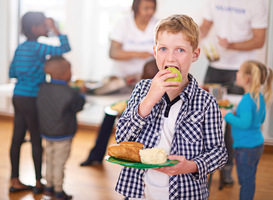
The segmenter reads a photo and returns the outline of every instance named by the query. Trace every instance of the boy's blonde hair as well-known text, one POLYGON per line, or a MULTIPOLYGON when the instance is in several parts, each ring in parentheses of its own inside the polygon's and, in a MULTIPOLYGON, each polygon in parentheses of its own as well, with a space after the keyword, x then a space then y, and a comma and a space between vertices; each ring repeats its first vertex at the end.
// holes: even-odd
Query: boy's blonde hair
POLYGON ((199 29, 198 25, 194 22, 192 18, 186 15, 173 15, 161 20, 157 25, 155 28, 155 44, 157 44, 157 41, 159 32, 165 31, 169 33, 176 33, 181 32, 188 38, 186 38, 190 43, 193 49, 193 51, 198 48, 199 38, 199 29))
POLYGON ((251 82, 250 93, 257 106, 257 109, 259 109, 259 92, 260 92, 264 95, 266 104, 268 105, 271 101, 272 95, 272 89, 273 73, 271 68, 268 68, 263 64, 257 61, 254 61, 250 60, 244 62, 241 67, 243 73, 250 76, 251 82))

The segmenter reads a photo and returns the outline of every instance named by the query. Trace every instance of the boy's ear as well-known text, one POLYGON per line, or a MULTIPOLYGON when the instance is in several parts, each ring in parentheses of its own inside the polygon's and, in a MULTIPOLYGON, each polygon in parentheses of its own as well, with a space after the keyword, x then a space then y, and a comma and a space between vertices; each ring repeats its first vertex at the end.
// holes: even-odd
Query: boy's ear
POLYGON ((153 46, 154 57, 156 58, 156 45, 153 46))
POLYGON ((199 58, 200 52, 201 51, 200 48, 196 48, 198 49, 194 50, 193 55, 192 62, 194 62, 199 58))

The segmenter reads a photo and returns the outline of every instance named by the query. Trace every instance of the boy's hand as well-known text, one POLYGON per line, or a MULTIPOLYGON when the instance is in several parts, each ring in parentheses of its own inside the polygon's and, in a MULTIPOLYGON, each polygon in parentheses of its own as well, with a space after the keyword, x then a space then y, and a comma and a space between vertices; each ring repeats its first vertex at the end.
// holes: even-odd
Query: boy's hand
POLYGON ((173 90, 178 90, 181 83, 180 82, 172 81, 165 81, 169 78, 175 77, 178 75, 175 73, 171 73, 171 71, 169 70, 160 70, 155 76, 152 81, 151 86, 148 93, 141 103, 139 107, 139 112, 140 116, 145 117, 150 113, 154 105, 161 99, 165 92, 173 90))
POLYGON ((220 109, 223 119, 228 112, 227 109, 221 108, 220 109))
POLYGON ((46 18, 45 22, 48 27, 49 28, 53 28, 55 26, 53 18, 46 18))
POLYGON ((153 79, 151 86, 147 95, 147 96, 150 95, 154 100, 156 104, 161 98, 164 94, 164 93, 168 91, 175 90, 179 89, 179 87, 181 83, 176 81, 165 81, 169 78, 172 78, 177 76, 177 74, 175 73, 171 73, 171 71, 169 70, 160 70, 153 79))
POLYGON ((218 37, 218 42, 220 46, 226 49, 229 49, 230 44, 226 38, 220 38, 218 35, 217 39, 218 37))
POLYGON ((84 85, 80 87, 80 92, 82 93, 86 93, 88 90, 88 88, 84 85))
POLYGON ((187 160, 184 156, 175 155, 172 155, 168 156, 168 159, 173 160, 177 160, 179 161, 178 164, 172 166, 166 167, 162 167, 154 169, 154 170, 162 172, 170 176, 182 174, 194 173, 198 172, 198 168, 195 162, 187 160))
POLYGON ((45 22, 48 27, 50 30, 55 31, 53 32, 57 35, 61 34, 60 33, 58 29, 55 25, 53 18, 46 18, 45 22))

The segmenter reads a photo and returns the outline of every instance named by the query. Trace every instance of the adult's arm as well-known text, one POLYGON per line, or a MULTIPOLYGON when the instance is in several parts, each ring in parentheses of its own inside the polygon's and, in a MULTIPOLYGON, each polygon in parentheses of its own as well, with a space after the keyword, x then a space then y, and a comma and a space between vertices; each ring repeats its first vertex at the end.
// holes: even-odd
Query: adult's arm
POLYGON ((213 22, 208 20, 204 19, 200 27, 200 39, 202 39, 206 37, 209 31, 213 24, 213 22))
POLYGON ((266 29, 252 29, 253 37, 249 40, 244 41, 242 42, 228 43, 227 48, 227 49, 240 50, 250 50, 257 49, 263 47, 265 41, 266 35, 266 29))
POLYGON ((152 56, 154 55, 148 52, 144 52, 128 51, 124 51, 122 48, 122 44, 114 40, 111 40, 111 42, 109 54, 110 58, 117 60, 128 60, 134 58, 148 58, 152 56))

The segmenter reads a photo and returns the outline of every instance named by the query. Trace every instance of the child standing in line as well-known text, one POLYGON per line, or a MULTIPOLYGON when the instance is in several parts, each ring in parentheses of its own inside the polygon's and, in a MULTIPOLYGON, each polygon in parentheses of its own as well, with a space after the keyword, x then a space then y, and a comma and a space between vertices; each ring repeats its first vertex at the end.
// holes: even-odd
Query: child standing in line
POLYGON ((254 198, 255 188, 255 179, 258 162, 263 152, 264 146, 264 138, 261 131, 261 126, 265 120, 266 112, 266 105, 268 105, 272 96, 272 84, 273 76, 272 69, 268 68, 261 63, 254 61, 246 61, 241 66, 236 75, 236 84, 244 89, 245 93, 236 110, 236 114, 233 114, 224 109, 221 109, 222 114, 227 123, 231 124, 232 126, 233 145, 237 167, 237 171, 240 187, 240 200, 250 200, 254 198))
POLYGON ((198 87, 197 82, 189 72, 192 62, 196 61, 200 54, 200 48, 198 48, 199 30, 198 25, 189 17, 185 15, 174 15, 162 20, 155 29, 155 44, 153 48, 156 61, 159 71, 153 79, 149 79, 141 80, 136 86, 130 98, 126 109, 123 113, 117 125, 116 136, 117 143, 124 141, 134 141, 143 143, 146 148, 156 147, 165 149, 170 160, 177 160, 180 162, 173 166, 145 170, 125 167, 121 171, 116 188, 116 191, 131 199, 155 199, 159 200, 174 199, 207 199, 209 195, 207 184, 207 175, 215 170, 223 167, 227 160, 227 154, 224 142, 222 130, 222 117, 216 99, 210 94, 204 90, 198 87), (174 67, 178 69, 182 76, 182 82, 170 81, 165 81, 169 78, 178 76, 170 71, 166 67, 174 67))
POLYGON ((82 109, 85 102, 84 96, 75 89, 71 88, 68 84, 71 78, 71 74, 70 63, 62 57, 51 57, 45 64, 45 72, 51 76, 51 83, 43 83, 40 87, 37 99, 37 105, 40 130, 42 136, 46 141, 45 151, 46 153, 46 180, 47 182, 45 191, 42 199, 51 199, 55 194, 55 200, 67 200, 72 198, 72 196, 68 195, 63 191, 64 169, 65 164, 70 154, 72 139, 76 133, 77 127, 76 113, 82 109))
POLYGON ((42 147, 38 124, 36 104, 36 99, 40 84, 45 81, 45 74, 43 69, 45 60, 47 55, 60 55, 71 50, 70 49, 69 43, 66 35, 60 35, 59 30, 55 26, 52 18, 46 18, 44 14, 40 12, 27 12, 22 18, 22 31, 28 40, 24 42, 17 47, 14 57, 10 66, 9 73, 9 78, 16 78, 17 80, 14 90, 13 99, 12 98, 15 113, 14 120, 14 126, 12 142, 10 150, 11 168, 11 183, 10 192, 18 192, 24 190, 32 190, 36 194, 43 192, 43 186, 41 182, 42 174, 41 176, 42 158, 42 147), (20 149, 25 137, 27 129, 29 130, 31 139, 32 149, 32 155, 35 169, 36 185, 35 187, 25 185, 19 181, 19 171, 20 149), (60 38, 60 46, 52 46, 40 43, 36 40, 41 36, 47 36, 49 29, 51 29, 60 38))

